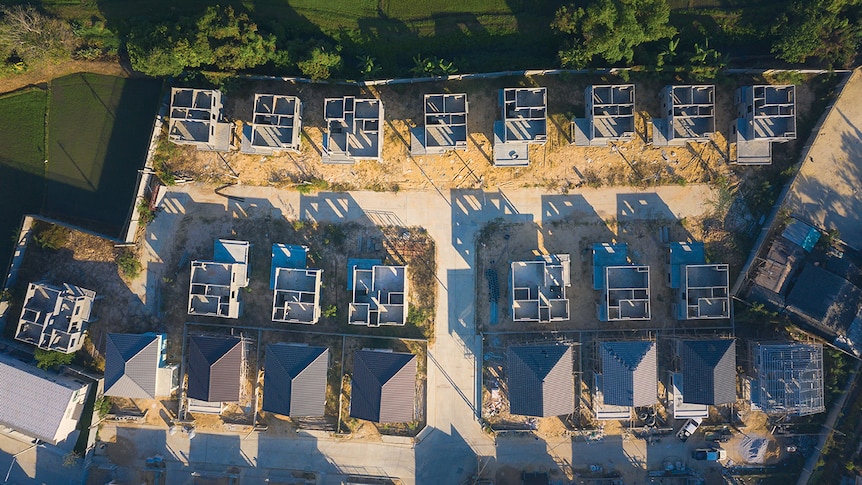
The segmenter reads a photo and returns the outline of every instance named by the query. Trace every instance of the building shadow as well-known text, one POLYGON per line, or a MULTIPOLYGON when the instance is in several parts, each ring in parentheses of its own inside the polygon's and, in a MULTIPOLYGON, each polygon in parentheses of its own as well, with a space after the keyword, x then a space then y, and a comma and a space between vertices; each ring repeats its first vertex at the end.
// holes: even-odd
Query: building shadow
POLYGON ((441 429, 435 429, 419 443, 415 447, 415 483, 419 484, 426 483, 463 483, 464 479, 476 473, 479 464, 477 455, 461 434, 453 426, 447 432, 441 429))

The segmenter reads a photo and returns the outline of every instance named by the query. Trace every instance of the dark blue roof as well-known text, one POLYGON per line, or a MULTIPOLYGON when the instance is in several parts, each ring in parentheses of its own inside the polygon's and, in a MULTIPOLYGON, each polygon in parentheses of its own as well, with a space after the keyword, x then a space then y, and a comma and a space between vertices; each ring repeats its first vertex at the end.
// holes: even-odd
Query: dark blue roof
POLYGON ((703 242, 671 242, 669 246, 670 276, 670 288, 679 288, 683 279, 683 268, 687 265, 692 265, 705 264, 706 260, 704 246, 703 242))
POLYGON ((593 264, 594 268, 593 281, 594 289, 599 290, 605 289, 605 268, 609 266, 628 265, 627 250, 627 244, 623 243, 597 243, 593 245, 593 264))

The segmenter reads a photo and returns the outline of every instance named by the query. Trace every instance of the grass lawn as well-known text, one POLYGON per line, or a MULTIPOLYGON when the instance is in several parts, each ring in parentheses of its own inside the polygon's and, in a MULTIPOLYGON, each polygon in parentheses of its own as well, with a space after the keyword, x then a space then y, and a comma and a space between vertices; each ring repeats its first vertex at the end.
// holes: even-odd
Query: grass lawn
POLYGON ((138 171, 143 165, 155 114, 157 110, 161 85, 159 81, 121 78, 79 73, 52 80, 50 87, 49 113, 48 162, 46 169, 46 214, 114 237, 118 236, 128 215, 133 200, 138 171))
POLYGON ((0 146, 0 207, 4 207, 0 214, 0 266, 5 273, 13 245, 13 234, 17 234, 23 214, 40 212, 44 196, 44 165, 45 113, 47 102, 47 93, 43 90, 34 88, 0 97, 0 146))

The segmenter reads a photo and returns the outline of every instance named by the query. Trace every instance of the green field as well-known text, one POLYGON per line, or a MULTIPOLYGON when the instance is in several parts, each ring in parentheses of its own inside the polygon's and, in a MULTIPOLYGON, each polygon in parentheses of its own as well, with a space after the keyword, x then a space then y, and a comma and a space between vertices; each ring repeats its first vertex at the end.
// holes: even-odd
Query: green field
POLYGON ((48 162, 46 166, 46 200, 44 211, 46 215, 56 217, 114 237, 118 237, 129 213, 137 179, 137 172, 143 164, 159 99, 160 81, 121 78, 91 74, 74 74, 51 81, 50 90, 48 126, 48 162))
POLYGON ((45 142, 45 114, 47 99, 46 91, 34 88, 0 97, 0 146, 0 208, 0 259, 0 266, 4 273, 10 257, 13 244, 13 235, 19 228, 22 216, 27 213, 40 212, 44 198, 45 142))

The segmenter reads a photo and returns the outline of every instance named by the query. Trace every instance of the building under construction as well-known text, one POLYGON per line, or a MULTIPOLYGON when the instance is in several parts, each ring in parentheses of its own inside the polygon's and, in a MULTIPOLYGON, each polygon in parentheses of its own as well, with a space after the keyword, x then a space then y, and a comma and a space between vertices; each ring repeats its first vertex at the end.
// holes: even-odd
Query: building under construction
POLYGON ((796 342, 778 342, 762 343, 756 342, 751 345, 756 379, 751 382, 751 404, 768 414, 785 414, 801 416, 815 414, 825 411, 823 375, 823 358, 822 345, 796 342))

